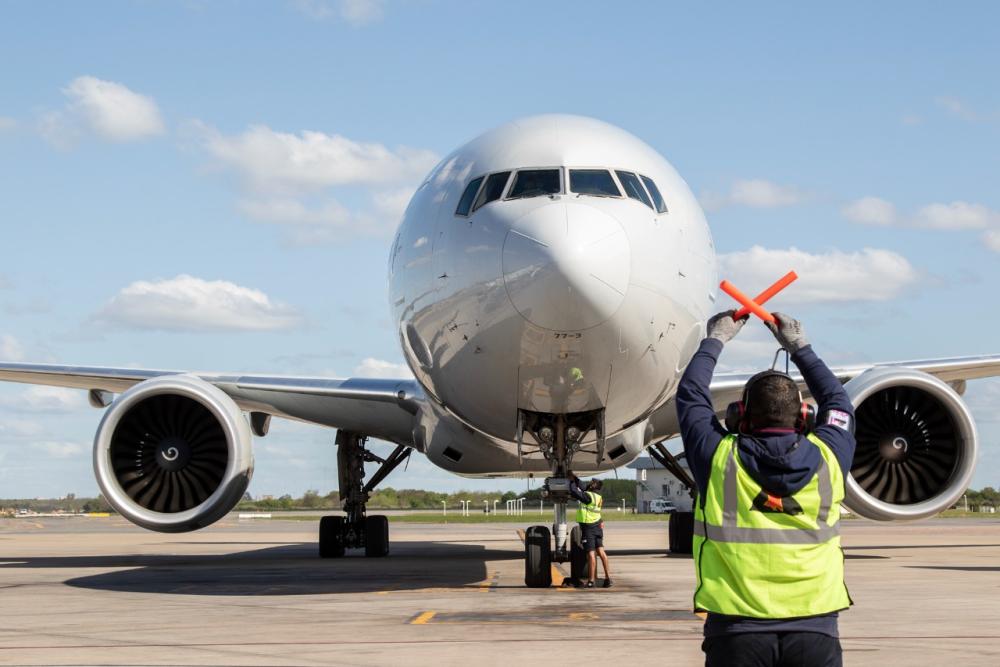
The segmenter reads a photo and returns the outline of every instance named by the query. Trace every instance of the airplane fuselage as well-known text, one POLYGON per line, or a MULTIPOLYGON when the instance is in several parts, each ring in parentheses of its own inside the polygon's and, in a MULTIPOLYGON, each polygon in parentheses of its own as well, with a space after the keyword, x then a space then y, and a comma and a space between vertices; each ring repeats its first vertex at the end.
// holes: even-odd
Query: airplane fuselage
POLYGON ((600 466, 593 457, 578 456, 580 469, 597 470, 620 466, 639 455, 651 438, 647 417, 673 396, 680 375, 696 349, 714 298, 716 267, 714 247, 703 212, 684 180, 657 152, 626 132, 596 120, 572 116, 539 116, 511 123, 484 134, 446 157, 421 184, 408 207, 393 244, 389 264, 389 295, 403 354, 429 399, 421 418, 417 444, 435 464, 462 475, 521 475, 549 469, 541 455, 517 457, 518 411, 559 415, 603 410, 608 455, 600 466))

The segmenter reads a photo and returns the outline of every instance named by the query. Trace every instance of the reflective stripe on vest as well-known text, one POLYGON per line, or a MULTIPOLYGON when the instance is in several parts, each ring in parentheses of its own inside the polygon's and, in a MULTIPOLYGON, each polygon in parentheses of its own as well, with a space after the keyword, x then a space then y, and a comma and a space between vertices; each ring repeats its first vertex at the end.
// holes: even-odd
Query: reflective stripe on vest
POLYGON ((580 503, 577 511, 577 515, 576 519, 578 523, 595 523, 601 521, 601 512, 603 501, 602 496, 589 490, 587 493, 590 502, 586 504, 580 503))
POLYGON ((830 449, 812 433, 806 437, 821 453, 821 464, 809 482, 796 493, 784 498, 772 497, 755 482, 739 461, 736 435, 724 437, 713 457, 708 483, 696 502, 694 548, 697 582, 695 609, 728 615, 761 618, 788 618, 818 615, 846 608, 851 602, 843 581, 843 553, 840 548, 839 527, 840 503, 844 496, 843 473, 830 449))

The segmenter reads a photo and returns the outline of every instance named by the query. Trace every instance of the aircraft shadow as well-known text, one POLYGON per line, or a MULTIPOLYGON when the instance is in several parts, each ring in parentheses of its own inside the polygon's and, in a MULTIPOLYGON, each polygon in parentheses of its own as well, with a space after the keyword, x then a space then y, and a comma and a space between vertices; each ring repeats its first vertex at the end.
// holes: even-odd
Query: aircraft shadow
POLYGON ((361 552, 351 552, 342 559, 319 559, 315 543, 292 544, 218 555, 130 555, 19 557, 0 565, 0 571, 10 568, 121 568, 113 571, 67 579, 65 585, 94 590, 188 595, 231 596, 307 595, 377 592, 431 588, 451 588, 474 587, 487 579, 487 561, 522 558, 521 552, 490 549, 477 545, 428 542, 393 543, 391 556, 384 558, 365 558, 361 552))

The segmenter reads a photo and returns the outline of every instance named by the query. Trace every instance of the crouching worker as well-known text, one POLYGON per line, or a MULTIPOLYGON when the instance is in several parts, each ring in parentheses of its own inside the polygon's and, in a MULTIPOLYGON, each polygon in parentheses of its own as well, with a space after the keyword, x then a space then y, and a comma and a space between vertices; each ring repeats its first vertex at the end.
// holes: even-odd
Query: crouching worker
POLYGON ((580 479, 570 471, 568 475, 570 482, 570 494, 580 502, 577 514, 577 521, 580 525, 582 537, 582 545, 587 555, 588 565, 588 579, 583 585, 588 588, 594 588, 596 576, 596 560, 599 555, 602 564, 605 576, 603 584, 605 588, 611 587, 612 583, 607 556, 603 546, 603 524, 601 512, 603 504, 603 499, 599 492, 603 486, 600 479, 593 479, 588 482, 585 490, 580 488, 580 479))
POLYGON ((695 610, 707 612, 703 646, 707 666, 781 666, 839 667, 842 663, 837 614, 852 604, 844 582, 844 562, 839 533, 840 506, 845 492, 844 482, 854 456, 853 408, 843 387, 806 341, 799 321, 774 312, 777 324, 768 326, 800 371, 818 405, 819 419, 813 419, 811 406, 804 403, 794 379, 774 369, 755 375, 745 385, 741 399, 727 409, 726 428, 716 418, 709 387, 714 368, 724 344, 737 334, 746 320, 733 321, 731 310, 709 319, 707 336, 687 368, 679 386, 676 401, 685 454, 698 488, 693 545, 696 573, 695 610))

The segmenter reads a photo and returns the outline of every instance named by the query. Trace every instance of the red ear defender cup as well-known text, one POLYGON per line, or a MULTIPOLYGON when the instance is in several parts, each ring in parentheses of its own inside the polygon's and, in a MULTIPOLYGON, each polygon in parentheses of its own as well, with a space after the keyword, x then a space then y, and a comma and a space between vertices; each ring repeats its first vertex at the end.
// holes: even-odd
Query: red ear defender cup
POLYGON ((725 418, 725 426, 728 431, 734 433, 740 432, 743 427, 743 423, 745 412, 745 407, 743 401, 736 401, 729 404, 726 411, 725 418))
POLYGON ((801 434, 805 434, 814 430, 816 425, 816 410, 814 406, 802 401, 800 414, 795 426, 796 431, 801 434))

